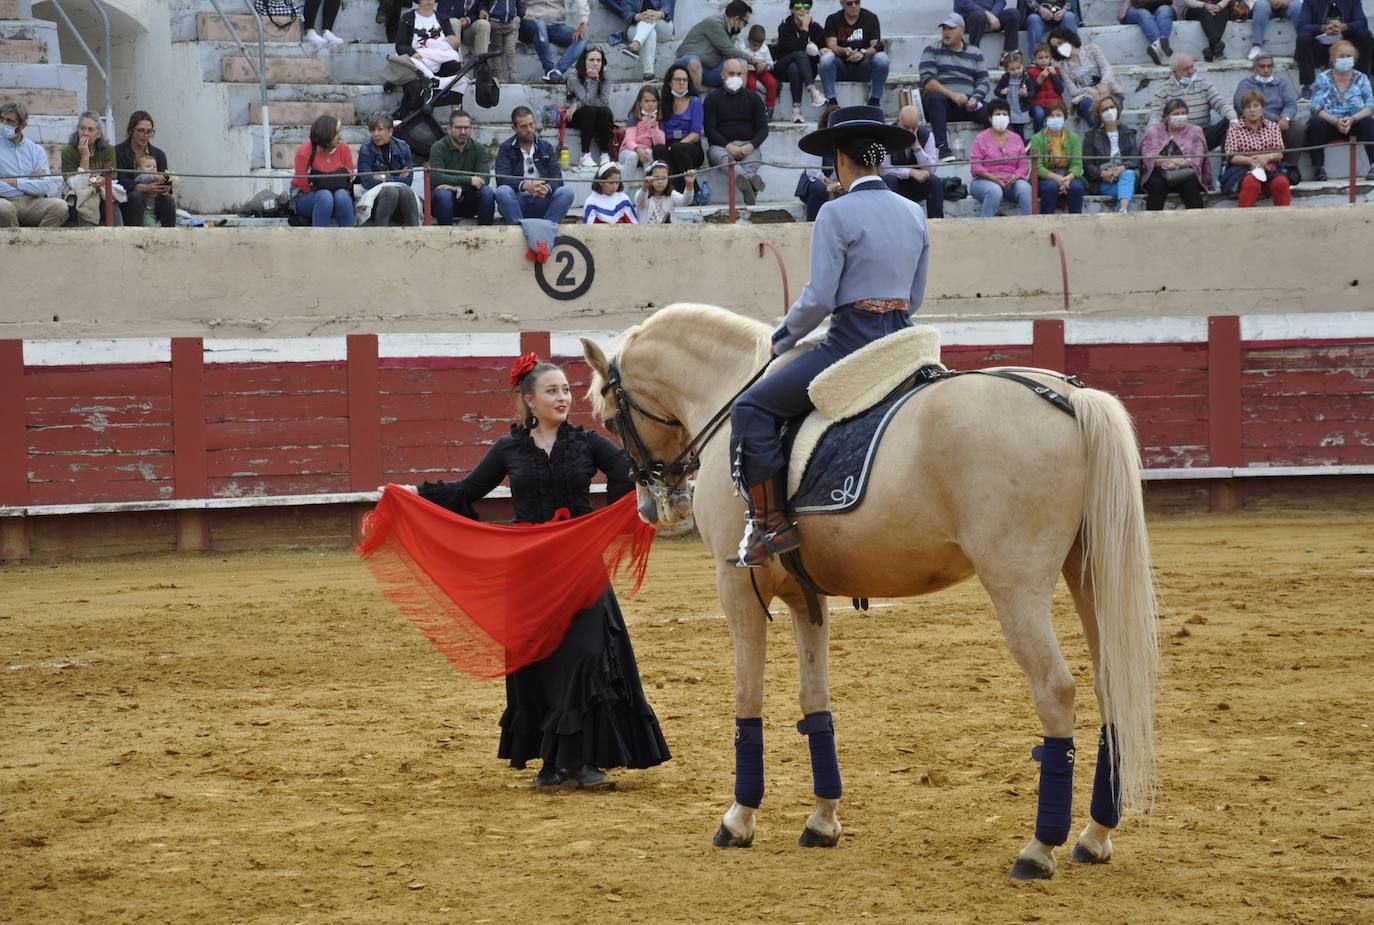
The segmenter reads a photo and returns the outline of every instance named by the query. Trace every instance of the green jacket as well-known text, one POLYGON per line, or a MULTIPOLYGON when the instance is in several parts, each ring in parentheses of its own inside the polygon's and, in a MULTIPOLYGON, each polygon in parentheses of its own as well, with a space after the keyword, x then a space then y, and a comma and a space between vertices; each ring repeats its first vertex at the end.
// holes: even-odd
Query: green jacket
MULTIPOLYGON (((89 168, 91 171, 104 170, 114 170, 116 163, 114 146, 106 144, 100 150, 92 152, 89 168)), ((64 175, 75 174, 80 166, 80 152, 74 144, 68 144, 61 151, 61 170, 64 175)), ((131 185, 127 179, 122 179, 123 183, 131 185)))
POLYGON ((433 173, 432 186, 448 185, 466 187, 472 187, 471 181, 474 175, 482 177, 486 183, 490 184, 490 163, 486 146, 474 139, 470 139, 465 149, 460 152, 453 145, 449 137, 446 135, 433 144, 429 153, 429 167, 433 173))
POLYGON ((692 26, 677 49, 676 55, 678 59, 691 55, 700 57, 703 68, 713 68, 729 58, 743 58, 744 54, 738 47, 729 32, 726 22, 726 17, 723 13, 705 18, 692 26))
MULTIPOLYGON (((1049 148, 1049 144, 1045 129, 1033 135, 1029 144, 1030 153, 1037 157, 1037 178, 1044 178, 1053 171, 1046 167, 1049 148)), ((1068 172, 1078 178, 1083 178, 1082 145, 1081 136, 1066 128, 1067 138, 1066 147, 1069 161, 1068 172)))

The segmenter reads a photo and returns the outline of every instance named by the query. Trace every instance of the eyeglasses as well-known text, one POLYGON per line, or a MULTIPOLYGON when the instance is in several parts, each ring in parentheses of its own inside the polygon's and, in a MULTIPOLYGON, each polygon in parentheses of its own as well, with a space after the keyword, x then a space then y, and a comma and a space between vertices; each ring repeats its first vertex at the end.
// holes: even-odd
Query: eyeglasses
POLYGON ((148 136, 152 136, 156 134, 155 128, 135 128, 134 133, 139 135, 148 136))

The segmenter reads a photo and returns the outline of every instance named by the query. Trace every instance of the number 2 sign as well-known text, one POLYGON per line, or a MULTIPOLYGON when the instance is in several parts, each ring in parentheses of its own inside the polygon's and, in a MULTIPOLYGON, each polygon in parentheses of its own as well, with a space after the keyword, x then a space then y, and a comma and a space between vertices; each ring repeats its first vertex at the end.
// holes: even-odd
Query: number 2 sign
POLYGON ((555 238, 547 263, 534 263, 534 270, 537 283, 545 294, 556 300, 568 301, 578 299, 589 290, 594 280, 595 271, 593 258, 588 248, 579 240, 570 236, 560 235, 555 238))

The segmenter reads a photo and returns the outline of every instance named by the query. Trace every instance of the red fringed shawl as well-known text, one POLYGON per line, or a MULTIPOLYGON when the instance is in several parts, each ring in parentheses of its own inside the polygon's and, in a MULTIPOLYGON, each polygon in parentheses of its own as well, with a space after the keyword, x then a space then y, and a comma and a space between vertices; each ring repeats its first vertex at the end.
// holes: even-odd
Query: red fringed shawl
POLYGON ((485 524, 454 514, 404 489, 389 484, 376 508, 365 517, 359 550, 385 594, 460 670, 481 681, 500 677, 551 655, 561 642, 575 613, 593 604, 609 587, 610 575, 625 567, 633 581, 632 594, 639 591, 655 531, 638 518, 634 491, 591 515, 541 524, 506 526, 485 524))

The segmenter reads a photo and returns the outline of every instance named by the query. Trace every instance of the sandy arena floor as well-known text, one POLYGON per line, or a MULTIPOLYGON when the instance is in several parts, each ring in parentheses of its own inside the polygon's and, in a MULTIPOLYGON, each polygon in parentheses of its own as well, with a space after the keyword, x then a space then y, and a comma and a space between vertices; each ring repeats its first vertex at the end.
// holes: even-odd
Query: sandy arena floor
MULTIPOLYGON (((538 794, 494 757, 503 687, 464 679, 380 598, 366 569, 345 550, 154 558, 0 568, 0 922, 520 922, 573 921, 1357 923, 1374 919, 1374 516, 1245 516, 1157 518, 1151 525, 1166 611, 1161 628, 1166 673, 1158 722, 1163 792, 1150 830, 1122 827, 1112 864, 1088 869, 1064 863, 1051 883, 1014 885, 1005 872, 1033 826, 1038 732, 1021 677, 1003 646, 987 599, 976 582, 925 599, 878 604, 867 616, 836 607, 832 689, 844 777, 846 838, 831 852, 794 847, 811 802, 805 742, 797 733, 790 626, 781 620, 771 630, 766 802, 754 849, 722 852, 708 845, 732 792, 732 666, 727 631, 714 596, 711 565, 696 540, 660 541, 644 593, 625 603, 646 686, 676 757, 658 770, 616 773, 614 792, 538 794)), ((1097 725, 1083 640, 1062 587, 1055 620, 1079 685, 1078 742, 1091 755, 1097 725)), ((1079 770, 1074 835, 1085 820, 1091 773, 1079 770)))

